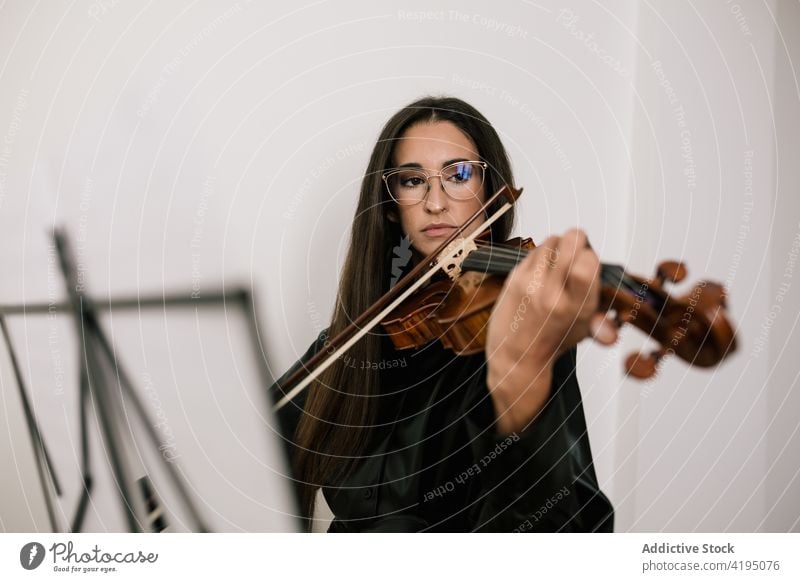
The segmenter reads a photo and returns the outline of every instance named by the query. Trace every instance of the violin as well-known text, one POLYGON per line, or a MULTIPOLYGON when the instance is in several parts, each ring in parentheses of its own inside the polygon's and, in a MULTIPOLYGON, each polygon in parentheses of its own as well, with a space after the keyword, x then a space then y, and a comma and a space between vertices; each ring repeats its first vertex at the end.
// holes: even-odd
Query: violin
MULTIPOLYGON (((362 337, 379 324, 383 325, 397 349, 415 349, 437 339, 460 356, 474 354, 484 349, 491 310, 503 288, 505 277, 535 246, 531 239, 516 239, 500 244, 490 244, 480 236, 517 201, 523 190, 505 185, 496 192, 424 260, 420 262, 384 295, 287 379, 283 386, 285 394, 274 406, 275 412, 289 402, 362 337), (470 234, 464 235, 467 226, 482 218, 497 201, 499 207, 470 234), (450 278, 432 282, 434 275, 444 272, 450 278)), ((665 282, 678 282, 684 279, 687 271, 682 262, 666 261, 659 265, 653 278, 647 279, 628 274, 621 266, 605 264, 601 266, 601 295, 598 309, 612 314, 618 325, 629 323, 642 330, 661 345, 658 349, 648 354, 632 354, 626 359, 625 368, 632 377, 643 379, 655 374, 658 364, 665 356, 676 354, 691 365, 705 367, 714 366, 736 349, 735 333, 726 316, 726 296, 723 286, 702 280, 686 295, 676 298, 670 296, 665 289, 665 282)))
MULTIPOLYGON (((660 359, 668 355, 675 354, 691 365, 711 368, 736 348, 735 334, 725 315, 726 295, 723 287, 715 282, 700 281, 686 295, 672 298, 665 288, 665 282, 677 283, 686 278, 687 270, 680 261, 664 261, 657 268, 655 277, 647 279, 628 274, 621 266, 601 263, 601 294, 598 310, 612 313, 617 324, 630 323, 660 343, 660 348, 648 354, 630 354, 626 360, 625 368, 628 374, 641 380, 654 376, 660 359)), ((535 246, 531 239, 516 238, 501 244, 472 244, 461 264, 453 262, 443 268, 449 277, 430 284, 392 312, 381 324, 398 350, 418 348, 438 338, 445 347, 460 355, 471 355, 484 350, 491 311, 504 286, 506 276, 535 246)))

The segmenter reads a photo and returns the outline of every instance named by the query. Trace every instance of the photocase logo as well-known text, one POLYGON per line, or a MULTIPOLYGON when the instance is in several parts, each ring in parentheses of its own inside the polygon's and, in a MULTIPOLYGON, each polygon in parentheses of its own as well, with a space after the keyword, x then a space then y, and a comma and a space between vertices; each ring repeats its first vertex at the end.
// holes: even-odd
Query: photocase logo
POLYGON ((23 568, 27 570, 32 570, 41 565, 45 557, 45 549, 43 545, 37 542, 30 542, 23 546, 20 552, 20 562, 23 568))

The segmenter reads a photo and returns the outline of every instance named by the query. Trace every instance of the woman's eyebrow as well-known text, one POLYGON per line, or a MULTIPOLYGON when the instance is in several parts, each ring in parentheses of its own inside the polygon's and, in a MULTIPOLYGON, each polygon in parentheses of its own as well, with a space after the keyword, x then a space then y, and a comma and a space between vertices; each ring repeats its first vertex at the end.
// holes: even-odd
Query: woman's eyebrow
MULTIPOLYGON (((416 162, 410 162, 397 166, 397 168, 417 168, 422 169, 423 167, 422 165, 416 162)), ((468 158, 457 158, 455 159, 448 160, 442 163, 441 167, 443 168, 449 165, 459 162, 468 161, 468 158)))

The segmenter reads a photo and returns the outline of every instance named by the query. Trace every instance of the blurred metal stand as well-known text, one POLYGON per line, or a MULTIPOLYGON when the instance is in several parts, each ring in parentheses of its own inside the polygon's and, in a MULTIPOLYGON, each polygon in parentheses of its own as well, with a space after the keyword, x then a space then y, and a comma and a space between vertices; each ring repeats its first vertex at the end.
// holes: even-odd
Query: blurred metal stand
POLYGON ((28 398, 24 380, 19 366, 19 362, 6 324, 4 314, 0 311, 0 327, 5 340, 16 381, 34 453, 38 475, 42 486, 45 503, 52 531, 56 532, 60 531, 55 510, 55 497, 61 496, 61 489, 44 440, 42 435, 32 407, 28 398))
MULTIPOLYGON (((80 532, 93 488, 88 440, 87 410, 95 411, 122 510, 129 532, 162 531, 167 525, 138 450, 130 415, 131 408, 140 421, 150 445, 158 451, 159 443, 154 427, 127 373, 120 363, 98 320, 98 309, 118 310, 150 308, 187 307, 195 309, 201 305, 234 304, 244 311, 265 392, 273 381, 264 354, 261 334, 252 295, 245 288, 199 296, 178 294, 147 297, 113 298, 100 304, 93 301, 85 292, 85 284, 79 284, 73 255, 66 235, 62 230, 54 229, 53 237, 69 299, 67 303, 0 306, 0 325, 8 347, 34 449, 38 470, 53 531, 61 531, 55 513, 55 496, 62 494, 40 430, 30 403, 4 316, 69 311, 74 317, 80 348, 80 381, 79 402, 82 456, 82 492, 69 531, 80 532)), ((190 519, 193 531, 202 532, 209 531, 194 504, 182 471, 178 469, 174 460, 168 460, 159 454, 159 458, 171 483, 178 492, 190 519)))

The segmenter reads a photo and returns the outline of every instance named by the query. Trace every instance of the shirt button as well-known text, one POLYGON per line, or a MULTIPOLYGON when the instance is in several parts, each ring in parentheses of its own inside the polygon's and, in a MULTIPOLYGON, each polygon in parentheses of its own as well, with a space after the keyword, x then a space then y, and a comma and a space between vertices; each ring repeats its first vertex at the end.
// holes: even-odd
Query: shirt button
POLYGON ((373 495, 373 488, 369 487, 371 488, 366 488, 364 491, 364 496, 366 499, 370 499, 373 495))

